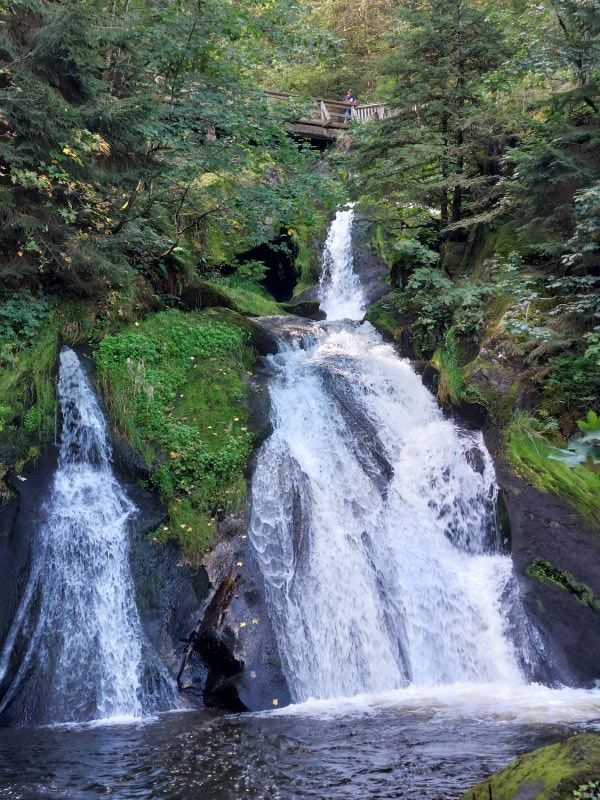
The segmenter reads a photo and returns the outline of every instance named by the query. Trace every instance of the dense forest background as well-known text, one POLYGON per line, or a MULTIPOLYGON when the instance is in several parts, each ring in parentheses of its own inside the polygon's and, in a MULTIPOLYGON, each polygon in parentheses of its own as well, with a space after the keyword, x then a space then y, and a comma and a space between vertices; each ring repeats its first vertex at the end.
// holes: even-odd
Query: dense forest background
MULTIPOLYGON (((408 326, 416 355, 436 365, 440 401, 482 403, 509 431, 513 463, 539 484, 531 464, 550 453, 588 471, 598 455, 600 374, 600 6, 599 0, 314 0, 302 4, 286 0, 198 0, 194 2, 0 0, 0 429, 21 431, 19 443, 4 451, 4 463, 28 457, 51 426, 54 401, 46 380, 55 356, 47 342, 98 340, 153 312, 177 305, 190 286, 205 294, 205 303, 224 304, 252 314, 271 310, 260 249, 266 244, 295 260, 300 283, 309 281, 307 253, 337 203, 351 196, 371 222, 371 245, 390 266, 390 295, 369 312, 369 319, 393 336, 408 326), (323 153, 291 138, 285 130, 314 96, 341 98, 350 87, 360 101, 378 99, 391 111, 383 122, 351 126, 344 143, 323 153), (292 92, 292 102, 268 107, 264 89, 292 92), (565 450, 578 425, 584 434, 565 450)), ((544 487, 558 479, 546 469, 544 487)))

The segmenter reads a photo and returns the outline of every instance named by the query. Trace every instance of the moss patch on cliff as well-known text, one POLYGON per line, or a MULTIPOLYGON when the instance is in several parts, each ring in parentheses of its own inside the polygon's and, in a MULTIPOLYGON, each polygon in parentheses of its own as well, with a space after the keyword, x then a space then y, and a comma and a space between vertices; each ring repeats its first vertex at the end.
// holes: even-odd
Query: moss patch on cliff
POLYGON ((400 335, 400 330, 397 318, 386 302, 385 297, 383 299, 370 306, 365 316, 365 320, 369 322, 385 335, 390 337, 398 342, 400 335))
POLYGON ((217 304, 228 307, 242 314, 246 314, 250 316, 265 316, 280 315, 285 313, 281 307, 267 290, 254 281, 234 277, 222 279, 213 285, 215 289, 224 296, 225 302, 221 301, 217 304))
POLYGON ((519 476, 541 491, 553 494, 563 498, 580 514, 596 525, 600 524, 600 473, 586 465, 570 468, 561 462, 550 458, 556 448, 536 428, 536 421, 527 414, 518 414, 510 423, 505 432, 506 453, 509 461, 519 476))
POLYGON ((548 582, 574 595, 577 600, 591 609, 596 613, 600 613, 600 600, 596 599, 593 590, 586 584, 579 582, 569 573, 556 567, 547 560, 540 558, 536 558, 526 570, 527 575, 542 582, 548 582))
POLYGON ((522 756, 510 764, 505 769, 485 780, 464 794, 461 800, 514 800, 519 797, 526 797, 530 800, 566 800, 573 797, 573 792, 586 781, 597 779, 600 774, 600 737, 592 734, 580 734, 561 743, 542 748, 522 756))
POLYGON ((161 539, 174 538, 188 558, 195 560, 210 546, 218 512, 239 507, 245 490, 243 471, 252 446, 252 435, 247 426, 248 408, 245 399, 245 377, 254 362, 254 353, 248 343, 248 333, 242 327, 215 320, 210 312, 188 313, 172 310, 151 316, 118 335, 105 338, 100 344, 96 356, 99 376, 113 421, 138 453, 142 455, 151 470, 150 481, 169 505, 170 520, 156 535, 161 539))

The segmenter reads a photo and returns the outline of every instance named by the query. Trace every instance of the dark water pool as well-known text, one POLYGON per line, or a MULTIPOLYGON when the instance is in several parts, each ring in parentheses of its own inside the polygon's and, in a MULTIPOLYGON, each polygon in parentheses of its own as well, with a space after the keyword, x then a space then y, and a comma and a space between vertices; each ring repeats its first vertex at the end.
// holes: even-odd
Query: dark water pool
POLYGON ((336 800, 375 798, 422 798, 426 800, 458 799, 462 792, 524 751, 554 742, 578 729, 575 725, 473 716, 451 710, 389 707, 350 710, 342 714, 308 713, 235 716, 204 712, 171 713, 144 723, 89 727, 0 730, 0 798, 31 800, 35 798, 184 798, 188 800, 234 800, 238 798, 320 798, 336 800))

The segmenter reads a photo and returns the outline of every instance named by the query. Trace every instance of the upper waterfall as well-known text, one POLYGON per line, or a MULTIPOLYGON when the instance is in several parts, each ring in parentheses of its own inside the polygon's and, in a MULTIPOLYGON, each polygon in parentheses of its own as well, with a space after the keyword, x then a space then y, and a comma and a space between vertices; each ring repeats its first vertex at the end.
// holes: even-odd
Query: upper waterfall
POLYGON ((366 310, 366 302, 360 282, 353 269, 352 229, 354 217, 353 203, 338 211, 330 227, 324 248, 323 263, 319 295, 321 307, 329 320, 349 319, 361 320, 366 310))
POLYGON ((0 654, 0 714, 9 705, 23 682, 35 675, 24 721, 58 722, 138 715, 176 704, 173 685, 144 637, 135 601, 135 591, 129 565, 129 520, 136 509, 113 474, 104 416, 76 354, 67 347, 60 353, 59 393, 63 422, 59 461, 42 523, 34 539, 31 571, 22 597, 0 654))
POLYGON ((510 557, 498 554, 495 517, 496 485, 493 465, 480 434, 461 431, 443 415, 408 361, 399 358, 369 323, 331 322, 336 318, 360 318, 364 313, 360 283, 352 268, 351 226, 353 210, 338 211, 325 246, 321 298, 329 321, 307 327, 300 337, 296 320, 292 336, 270 360, 275 374, 270 383, 273 433, 261 449, 252 489, 251 537, 262 565, 271 612, 288 681, 295 700, 387 691, 411 684, 445 684, 459 681, 521 684, 522 674, 510 634, 509 609, 518 602, 510 557))

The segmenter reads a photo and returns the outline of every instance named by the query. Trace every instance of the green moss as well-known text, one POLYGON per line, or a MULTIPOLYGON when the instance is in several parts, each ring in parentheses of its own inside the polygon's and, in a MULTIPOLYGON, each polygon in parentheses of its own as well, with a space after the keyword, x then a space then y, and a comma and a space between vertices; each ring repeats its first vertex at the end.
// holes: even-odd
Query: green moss
POLYGON ((509 423, 516 410, 519 387, 518 381, 513 381, 508 390, 504 391, 495 388, 491 378, 502 375, 507 377, 508 373, 497 365, 478 357, 463 369, 463 399, 470 403, 476 403, 486 408, 492 420, 498 424, 503 426, 509 423))
POLYGON ((553 494, 565 499, 577 512, 596 525, 600 524, 600 473, 587 465, 582 465, 572 468, 550 458, 555 448, 536 428, 536 421, 527 414, 519 414, 510 423, 505 433, 506 452, 508 459, 515 470, 522 478, 541 491, 553 494))
POLYGON ((559 569, 546 560, 541 558, 536 558, 526 570, 527 575, 542 582, 549 582, 570 593, 581 603, 591 609, 596 613, 600 613, 600 600, 596 599, 593 591, 590 587, 583 583, 578 582, 570 573, 559 569))
POLYGON ((456 355, 456 349, 452 337, 446 336, 443 345, 438 347, 434 353, 431 362, 438 372, 438 382, 437 395, 439 402, 443 405, 458 405, 462 399, 463 393, 462 371, 458 365, 456 355))
POLYGON ((210 284, 221 296, 218 304, 232 309, 242 314, 246 314, 250 316, 265 316, 280 315, 285 313, 281 307, 265 289, 255 282, 248 280, 224 280, 214 284, 210 284))
POLYGON ((399 342, 401 335, 401 331, 396 317, 387 305, 384 299, 370 306, 364 318, 385 335, 390 337, 399 342))
POLYGON ((384 226, 380 224, 376 224, 374 227, 372 242, 375 250, 382 259, 387 265, 391 269, 394 264, 396 255, 389 237, 384 226))
POLYGON ((495 800, 513 800, 525 796, 531 800, 567 800, 578 787, 590 779, 597 779, 600 772, 600 737, 588 733, 575 736, 561 743, 536 750, 521 757, 511 763, 503 770, 478 784, 463 795, 462 800, 487 800, 491 797, 495 800))
POLYGON ((249 334, 242 327, 218 320, 210 311, 188 314, 173 310, 154 315, 121 334, 104 338, 95 357, 110 413, 116 425, 151 468, 151 483, 169 504, 171 520, 154 536, 175 539, 187 557, 194 560, 210 546, 218 513, 238 509, 245 493, 244 468, 252 446, 252 435, 247 426, 249 411, 245 397, 246 389, 245 377, 254 362, 254 353, 249 344, 249 334))

